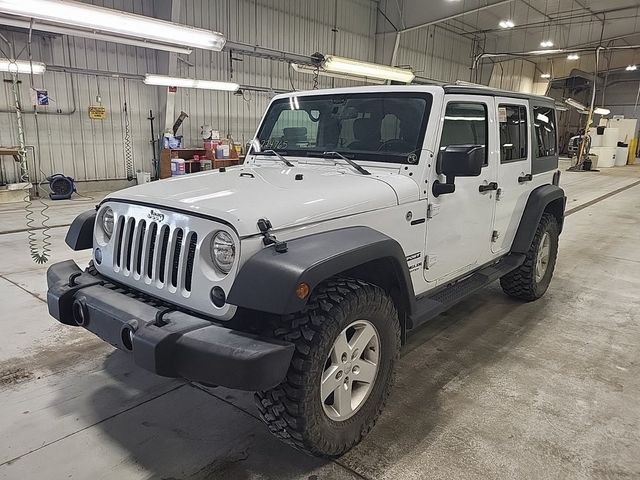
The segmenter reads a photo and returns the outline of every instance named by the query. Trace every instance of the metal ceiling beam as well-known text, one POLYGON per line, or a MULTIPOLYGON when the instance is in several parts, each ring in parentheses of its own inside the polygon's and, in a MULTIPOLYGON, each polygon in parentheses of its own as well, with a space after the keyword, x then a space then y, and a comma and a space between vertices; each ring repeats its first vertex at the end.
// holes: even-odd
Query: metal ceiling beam
POLYGON ((394 26, 395 30, 389 30, 388 25, 378 23, 378 34, 383 34, 392 31, 403 33, 423 28, 484 10, 510 3, 517 0, 465 0, 465 2, 429 2, 427 9, 423 0, 404 0, 401 11, 396 12, 391 6, 397 7, 397 2, 390 0, 389 7, 386 11, 379 5, 381 15, 385 17, 388 23, 394 26))

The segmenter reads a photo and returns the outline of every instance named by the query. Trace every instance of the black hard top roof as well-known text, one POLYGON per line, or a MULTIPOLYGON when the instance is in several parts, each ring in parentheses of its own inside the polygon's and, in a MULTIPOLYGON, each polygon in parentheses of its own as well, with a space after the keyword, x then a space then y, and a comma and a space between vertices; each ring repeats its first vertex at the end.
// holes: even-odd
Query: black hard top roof
POLYGON ((503 90, 477 85, 459 85, 454 84, 450 85, 442 85, 445 93, 450 94, 473 95, 481 95, 496 96, 509 97, 513 98, 531 100, 535 103, 547 104, 555 105, 555 100, 549 97, 503 90))

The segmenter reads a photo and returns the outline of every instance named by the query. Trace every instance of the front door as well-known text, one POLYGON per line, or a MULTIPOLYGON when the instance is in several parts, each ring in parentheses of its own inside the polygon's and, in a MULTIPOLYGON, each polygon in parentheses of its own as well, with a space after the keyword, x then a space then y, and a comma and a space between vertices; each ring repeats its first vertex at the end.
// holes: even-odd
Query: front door
POLYGON ((492 252, 497 253, 506 253, 510 248, 514 238, 531 189, 531 137, 529 125, 529 108, 528 101, 509 98, 495 98, 500 147, 499 152, 498 183, 500 188, 494 217, 495 240, 492 244, 492 252))
POLYGON ((445 98, 444 114, 440 119, 440 133, 439 152, 450 145, 485 145, 485 160, 480 177, 455 177, 455 192, 434 197, 430 187, 435 180, 445 181, 444 175, 437 175, 435 161, 429 164, 429 213, 427 223, 425 268, 424 273, 426 281, 438 284, 444 283, 490 260, 496 190, 491 188, 496 187, 498 153, 494 98, 487 96, 450 95, 445 98))

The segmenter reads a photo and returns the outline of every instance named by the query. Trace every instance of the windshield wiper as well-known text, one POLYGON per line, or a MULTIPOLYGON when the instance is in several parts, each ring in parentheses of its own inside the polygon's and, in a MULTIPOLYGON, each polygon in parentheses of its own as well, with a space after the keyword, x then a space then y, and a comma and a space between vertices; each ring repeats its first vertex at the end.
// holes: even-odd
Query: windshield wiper
POLYGON ((264 150, 266 151, 258 152, 254 152, 254 155, 274 155, 289 167, 295 166, 282 155, 274 150, 264 150))
POLYGON ((364 175, 370 175, 370 172, 365 169, 354 161, 339 153, 335 151, 330 151, 324 152, 322 154, 323 157, 336 157, 340 158, 344 160, 355 169, 359 172, 364 175))

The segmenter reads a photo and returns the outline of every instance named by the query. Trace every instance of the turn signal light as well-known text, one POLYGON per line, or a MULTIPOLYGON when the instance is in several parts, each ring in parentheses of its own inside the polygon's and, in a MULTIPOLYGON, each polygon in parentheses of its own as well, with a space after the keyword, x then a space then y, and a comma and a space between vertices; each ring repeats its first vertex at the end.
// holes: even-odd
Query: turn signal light
POLYGON ((303 300, 307 298, 310 292, 310 288, 308 284, 306 283, 301 283, 297 286, 296 291, 296 295, 299 299, 303 300))

